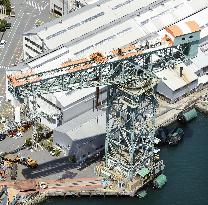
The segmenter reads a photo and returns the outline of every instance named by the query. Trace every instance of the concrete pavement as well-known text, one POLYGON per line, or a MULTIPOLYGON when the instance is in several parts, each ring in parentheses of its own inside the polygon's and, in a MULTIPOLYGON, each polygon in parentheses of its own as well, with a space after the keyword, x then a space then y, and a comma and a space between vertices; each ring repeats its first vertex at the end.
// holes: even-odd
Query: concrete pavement
POLYGON ((35 4, 28 0, 11 0, 11 5, 15 7, 15 17, 7 17, 6 20, 12 24, 11 28, 7 30, 3 33, 0 32, 0 36, 7 42, 4 47, 0 48, 0 96, 4 96, 0 100, 0 115, 5 114, 1 112, 4 108, 5 100, 5 82, 6 70, 11 66, 20 62, 23 56, 23 48, 22 41, 23 43, 23 38, 22 34, 27 31, 35 27, 35 23, 38 19, 44 22, 47 22, 55 18, 54 16, 49 13, 49 1, 35 0, 35 4), (37 8, 41 7, 41 9, 37 8))
POLYGON ((7 30, 2 38, 7 41, 5 47, 1 50, 0 54, 0 58, 1 66, 8 66, 13 64, 17 64, 21 59, 22 55, 22 34, 27 31, 35 27, 35 21, 40 18, 43 22, 47 22, 54 17, 49 13, 49 4, 40 0, 36 0, 34 5, 34 3, 30 5, 31 4, 27 3, 32 1, 24 0, 20 1, 16 0, 12 0, 12 6, 14 6, 16 15, 14 19, 14 17, 8 17, 7 20, 12 23, 12 25, 11 29, 7 30), (41 5, 41 9, 38 10, 36 5, 41 5))

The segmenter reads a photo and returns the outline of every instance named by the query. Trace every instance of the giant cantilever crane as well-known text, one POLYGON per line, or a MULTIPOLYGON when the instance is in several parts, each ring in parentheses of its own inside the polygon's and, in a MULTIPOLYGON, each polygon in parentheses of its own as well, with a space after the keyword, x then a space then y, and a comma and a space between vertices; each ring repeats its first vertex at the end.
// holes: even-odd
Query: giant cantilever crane
MULTIPOLYGON (((165 30, 169 33, 164 36, 163 40, 150 45, 147 41, 144 46, 131 45, 121 49, 117 49, 106 55, 99 53, 94 53, 88 58, 84 58, 74 61, 63 62, 62 67, 38 72, 36 68, 25 72, 19 72, 12 75, 8 76, 8 89, 18 100, 28 96, 34 96, 37 94, 50 93, 92 86, 108 85, 107 100, 107 133, 105 145, 105 167, 103 173, 109 172, 113 175, 112 177, 119 181, 125 178, 132 181, 145 173, 153 176, 157 175, 164 167, 163 162, 156 159, 154 152, 155 112, 156 114, 156 109, 155 86, 157 81, 152 71, 173 68, 175 64, 185 61, 186 56, 192 56, 196 55, 199 41, 199 28, 195 22, 189 22, 191 30, 188 34, 179 34, 179 29, 169 27, 165 30), (157 60, 154 60, 155 56, 157 56, 157 60), (143 174, 140 173, 143 169, 143 174)), ((140 178, 140 186, 144 184, 140 178)), ((102 169, 100 173, 102 176, 102 169)))

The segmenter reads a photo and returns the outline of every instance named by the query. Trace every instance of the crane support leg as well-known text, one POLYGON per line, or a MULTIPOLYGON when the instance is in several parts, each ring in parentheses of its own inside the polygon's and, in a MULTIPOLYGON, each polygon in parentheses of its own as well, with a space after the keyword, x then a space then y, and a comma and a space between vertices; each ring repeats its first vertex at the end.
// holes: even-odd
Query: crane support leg
POLYGON ((155 158, 154 149, 155 120, 156 106, 156 101, 154 88, 152 87, 141 92, 141 88, 137 89, 129 89, 122 87, 112 86, 108 88, 107 105, 107 133, 105 145, 105 166, 104 170, 110 173, 118 182, 125 179, 132 182, 139 179, 138 187, 143 186, 145 182, 141 175, 142 170, 146 170, 149 175, 149 180, 151 179, 164 168, 163 162, 155 158))

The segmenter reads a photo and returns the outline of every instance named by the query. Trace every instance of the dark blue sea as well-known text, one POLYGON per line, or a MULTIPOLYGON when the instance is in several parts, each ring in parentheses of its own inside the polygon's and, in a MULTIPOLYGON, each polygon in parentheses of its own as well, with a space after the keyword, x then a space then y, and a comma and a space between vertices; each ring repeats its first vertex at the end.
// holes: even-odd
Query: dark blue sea
MULTIPOLYGON (((185 134, 183 142, 175 147, 161 147, 161 158, 164 160, 166 167, 164 172, 168 179, 168 183, 160 190, 153 190, 149 187, 147 196, 141 200, 137 197, 132 198, 128 197, 123 198, 113 197, 95 197, 89 198, 85 197, 75 198, 52 198, 43 203, 42 205, 113 205, 208 205, 208 118, 204 114, 198 113, 198 117, 184 126, 183 126, 185 134)), ((177 126, 177 123, 173 123, 171 127, 177 126)))

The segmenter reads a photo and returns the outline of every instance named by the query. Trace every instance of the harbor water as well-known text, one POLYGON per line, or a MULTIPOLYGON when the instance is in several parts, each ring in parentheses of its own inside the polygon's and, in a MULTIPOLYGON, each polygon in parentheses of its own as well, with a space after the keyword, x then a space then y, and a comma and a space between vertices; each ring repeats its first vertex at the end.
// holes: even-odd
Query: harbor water
MULTIPOLYGON (((117 204, 122 205, 193 205, 208 205, 208 117, 201 113, 198 113, 198 117, 187 124, 182 126, 185 132, 184 139, 181 143, 174 147, 161 147, 161 157, 164 161, 166 166, 164 174, 167 176, 168 182, 161 190, 154 190, 150 187, 147 191, 147 196, 143 199, 127 197, 85 197, 55 198, 51 198, 41 204, 44 205, 113 205, 117 204)), ((169 127, 177 126, 176 122, 169 127)))

